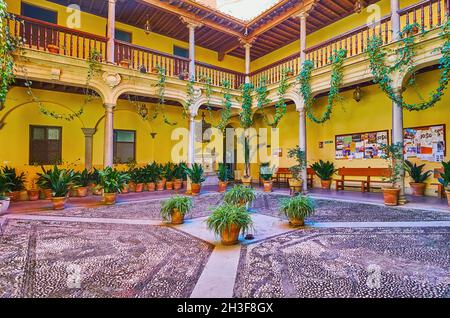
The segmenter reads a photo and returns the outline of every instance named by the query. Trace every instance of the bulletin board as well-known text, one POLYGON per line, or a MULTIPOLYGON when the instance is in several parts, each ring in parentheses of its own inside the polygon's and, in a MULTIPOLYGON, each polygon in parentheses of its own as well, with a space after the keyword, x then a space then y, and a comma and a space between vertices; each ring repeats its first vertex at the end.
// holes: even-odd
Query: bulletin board
POLYGON ((441 162, 444 160, 446 153, 446 125, 436 125, 434 126, 430 126, 407 128, 404 131, 405 157, 406 159, 411 158, 417 158, 424 161, 437 162, 441 162))
POLYGON ((376 159, 381 158, 382 155, 381 146, 389 143, 389 133, 388 129, 383 131, 379 131, 341 135, 337 135, 335 141, 336 159, 376 159))

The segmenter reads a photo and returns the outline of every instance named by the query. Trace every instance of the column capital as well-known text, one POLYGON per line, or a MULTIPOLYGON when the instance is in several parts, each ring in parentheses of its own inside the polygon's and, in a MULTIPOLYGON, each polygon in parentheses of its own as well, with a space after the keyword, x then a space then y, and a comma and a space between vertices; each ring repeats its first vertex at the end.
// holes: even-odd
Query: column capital
POLYGON ((305 11, 301 11, 297 13, 296 12, 295 17, 296 17, 300 19, 307 19, 305 18, 309 17, 309 13, 305 11))
POLYGON ((116 4, 117 0, 108 0, 108 3, 111 4, 116 4))
POLYGON ((204 24, 196 20, 189 18, 181 16, 180 19, 184 24, 186 24, 189 29, 193 29, 202 27, 203 25, 204 24))
POLYGON ((85 137, 94 137, 92 136, 96 133, 97 129, 95 128, 81 128, 82 131, 85 137))
POLYGON ((105 110, 109 112, 115 111, 114 110, 116 106, 116 104, 110 103, 105 103, 104 106, 105 110))
POLYGON ((244 38, 240 38, 238 39, 240 44, 241 45, 245 48, 251 48, 253 44, 256 40, 256 37, 249 39, 244 38))

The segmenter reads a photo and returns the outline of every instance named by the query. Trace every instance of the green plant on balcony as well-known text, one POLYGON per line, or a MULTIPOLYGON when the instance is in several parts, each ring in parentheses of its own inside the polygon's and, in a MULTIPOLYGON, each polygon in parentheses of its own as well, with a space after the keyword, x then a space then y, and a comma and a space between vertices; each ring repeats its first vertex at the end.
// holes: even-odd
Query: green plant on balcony
POLYGON ((274 128, 278 127, 279 123, 286 113, 286 105, 285 96, 287 92, 287 91, 291 85, 288 81, 289 78, 288 73, 291 71, 288 69, 283 69, 282 72, 281 79, 277 90, 278 100, 276 104, 275 105, 275 114, 274 118, 272 122, 269 122, 265 116, 268 125, 274 128))
POLYGON ((409 87, 414 84, 415 76, 417 72, 414 62, 416 54, 415 34, 411 31, 416 28, 422 30, 422 35, 426 34, 421 26, 415 23, 406 26, 402 31, 400 35, 401 39, 399 48, 397 50, 397 61, 390 66, 385 63, 388 52, 383 46, 383 41, 381 37, 375 36, 369 39, 367 50, 371 71, 374 78, 374 82, 378 84, 383 92, 395 103, 410 111, 418 111, 430 108, 440 101, 448 85, 450 77, 450 20, 447 20, 441 27, 441 34, 444 40, 443 46, 439 49, 441 56, 439 63, 440 75, 437 89, 432 92, 428 100, 423 100, 418 103, 407 103, 403 98, 402 94, 397 93, 393 87, 393 81, 390 75, 397 72, 411 75, 407 83, 409 87))
POLYGON ((194 89, 195 80, 191 78, 187 81, 186 86, 186 95, 187 95, 186 99, 186 103, 183 103, 183 118, 185 118, 189 116, 191 112, 190 113, 190 109, 194 103, 195 99, 195 87, 194 89))
POLYGON ((211 114, 211 101, 212 91, 212 81, 211 77, 207 75, 201 74, 200 77, 200 81, 204 84, 205 90, 204 89, 205 96, 207 100, 206 105, 207 110, 210 112, 210 116, 211 114))
POLYGON ((231 90, 231 82, 225 80, 221 82, 223 98, 223 109, 221 113, 221 118, 220 122, 217 127, 219 130, 224 131, 229 123, 229 121, 230 123, 232 102, 231 103, 232 96, 230 92, 231 90))
POLYGON ((242 110, 239 115, 240 117, 240 123, 242 128, 247 129, 251 127, 253 123, 253 113, 252 108, 253 102, 253 98, 252 94, 254 90, 254 85, 250 83, 244 83, 241 87, 241 93, 242 107, 241 105, 242 110))

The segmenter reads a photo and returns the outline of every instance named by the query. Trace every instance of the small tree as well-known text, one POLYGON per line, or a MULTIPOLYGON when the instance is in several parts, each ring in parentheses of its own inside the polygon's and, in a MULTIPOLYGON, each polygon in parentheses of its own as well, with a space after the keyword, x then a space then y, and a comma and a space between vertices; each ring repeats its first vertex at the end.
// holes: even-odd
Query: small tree
POLYGON ((294 178, 300 181, 302 177, 302 173, 306 167, 306 153, 303 149, 302 151, 299 146, 294 147, 296 148, 292 148, 288 150, 288 157, 296 160, 297 164, 289 168, 294 178))
POLYGON ((393 189, 401 178, 404 172, 404 166, 403 147, 402 143, 398 143, 390 145, 382 145, 380 150, 384 153, 380 157, 388 162, 388 169, 390 170, 390 174, 388 177, 384 177, 383 180, 388 181, 392 185, 393 189))

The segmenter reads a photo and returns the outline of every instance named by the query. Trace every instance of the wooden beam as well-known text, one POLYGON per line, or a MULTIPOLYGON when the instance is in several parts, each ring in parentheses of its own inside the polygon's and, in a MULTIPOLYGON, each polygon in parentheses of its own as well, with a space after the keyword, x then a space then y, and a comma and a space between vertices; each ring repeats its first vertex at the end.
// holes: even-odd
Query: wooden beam
POLYGON ((226 54, 233 51, 241 46, 241 45, 238 39, 234 39, 226 43, 219 48, 218 53, 218 60, 222 62, 226 54))

